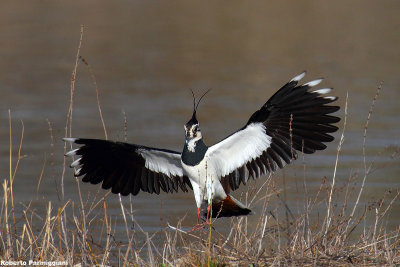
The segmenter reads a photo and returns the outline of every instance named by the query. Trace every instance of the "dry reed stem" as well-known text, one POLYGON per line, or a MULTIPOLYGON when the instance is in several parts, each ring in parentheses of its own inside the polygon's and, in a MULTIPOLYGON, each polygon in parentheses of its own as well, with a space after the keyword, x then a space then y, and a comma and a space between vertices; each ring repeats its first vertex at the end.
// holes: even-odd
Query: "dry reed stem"
MULTIPOLYGON (((108 136, 105 123, 103 118, 101 106, 100 102, 100 98, 99 91, 95 75, 93 70, 88 62, 85 58, 81 57, 80 58, 82 61, 88 68, 92 81, 93 84, 95 88, 96 92, 97 105, 102 125, 106 141, 108 138, 108 136)), ((126 216, 125 211, 124 205, 123 205, 121 196, 119 193, 119 201, 122 214, 125 226, 126 234, 126 235, 129 241, 128 247, 124 256, 126 260, 132 247, 132 240, 129 236, 129 230, 126 216)), ((126 134, 127 125, 125 113, 124 114, 124 135, 125 141, 127 138, 127 132, 126 134)), ((137 255, 136 252, 135 255, 137 255)), ((132 210, 132 205, 131 208, 132 210)))
POLYGON ((381 82, 378 87, 375 95, 372 101, 368 115, 364 128, 363 143, 363 154, 364 172, 364 176, 362 182, 361 187, 358 194, 356 202, 350 215, 349 221, 348 221, 345 232, 347 232, 347 230, 351 223, 356 209, 358 205, 360 198, 364 188, 366 179, 369 172, 366 167, 366 154, 365 150, 366 144, 367 131, 369 123, 373 110, 376 101, 382 88, 383 82, 381 82))
POLYGON ((11 111, 9 108, 8 112, 9 116, 9 143, 10 141, 9 148, 9 176, 10 174, 9 181, 9 194, 7 194, 7 198, 10 197, 11 201, 11 205, 13 224, 14 233, 13 237, 15 236, 17 231, 16 227, 15 210, 14 202, 13 187, 14 180, 20 163, 21 157, 21 152, 24 136, 24 125, 22 119, 21 122, 22 127, 21 131, 21 135, 18 149, 18 153, 16 165, 15 166, 13 171, 12 167, 12 146, 12 126, 11 111))
POLYGON ((105 135, 105 139, 108 140, 108 136, 105 123, 103 117, 100 102, 99 91, 95 75, 93 70, 86 59, 81 56, 80 57, 80 58, 82 61, 87 67, 89 71, 92 82, 95 88, 96 93, 97 105, 101 122, 103 127, 103 130, 105 135))
MULTIPOLYGON (((82 45, 84 29, 84 25, 81 25, 80 32, 80 36, 77 50, 76 54, 74 67, 71 75, 70 86, 70 96, 69 107, 66 120, 65 127, 65 132, 64 137, 72 137, 72 128, 73 108, 75 87, 75 83, 77 75, 77 69, 79 64, 79 60, 80 52, 82 45)), ((61 177, 61 197, 63 201, 65 196, 64 191, 64 180, 66 169, 66 156, 63 159, 63 167, 61 177)), ((66 247, 68 247, 69 241, 68 243, 67 235, 65 230, 67 221, 67 216, 65 212, 63 213, 64 217, 63 224, 62 228, 64 232, 65 239, 64 240, 66 247)), ((77 183, 80 200, 82 209, 83 219, 85 218, 82 200, 79 183, 77 183)), ((72 262, 73 256, 68 249, 68 257, 72 262)), ((72 248, 74 248, 75 242, 75 236, 72 236, 72 248)), ((64 155, 67 150, 67 141, 64 144, 64 155)), ((84 233, 82 236, 84 240, 86 237, 84 233)), ((83 242, 83 250, 85 245, 85 242, 83 242)), ((72 144, 70 144, 70 148, 72 148, 72 144)), ((82 263, 86 263, 85 259, 82 263)), ((71 250, 73 253, 74 249, 71 250)))
POLYGON ((36 197, 38 198, 39 191, 41 182, 44 174, 47 161, 46 156, 43 162, 42 167, 42 168, 40 173, 38 182, 36 188, 36 197))
POLYGON ((336 161, 335 162, 334 171, 332 179, 331 188, 329 195, 328 207, 327 211, 326 220, 325 235, 326 235, 330 226, 331 220, 331 214, 330 214, 332 207, 332 198, 333 192, 335 185, 337 169, 339 159, 339 155, 341 150, 342 145, 344 141, 344 133, 346 128, 347 118, 348 112, 347 114, 348 102, 348 91, 346 94, 345 108, 344 115, 344 119, 342 132, 339 143, 337 147, 336 161))
MULTIPOLYGON (((70 84, 70 96, 69 107, 67 115, 67 117, 65 125, 65 132, 64 137, 72 137, 72 128, 73 108, 75 87, 75 83, 77 74, 77 70, 79 63, 79 59, 83 38, 84 29, 84 25, 81 25, 79 42, 75 59, 75 64, 71 75, 70 84)), ((63 169, 61 177, 61 179, 62 199, 64 200, 64 180, 66 168, 66 158, 64 157, 63 165, 63 169)), ((67 144, 65 141, 64 146, 64 154, 66 153, 67 149, 67 144)), ((70 148, 72 148, 72 144, 70 144, 70 148)))
MULTIPOLYGON (((55 188, 57 193, 58 200, 61 201, 61 198, 58 183, 56 178, 55 165, 54 167, 55 162, 54 151, 54 140, 53 129, 51 123, 47 118, 46 120, 48 124, 48 129, 50 140, 50 157, 51 175, 53 179, 55 184, 55 188)), ((45 159, 43 166, 45 166, 46 162, 46 160, 45 159)))
POLYGON ((5 257, 6 259, 10 259, 12 255, 10 252, 11 252, 12 244, 11 235, 8 222, 8 185, 7 180, 5 180, 3 181, 4 201, 4 212, 3 217, 4 215, 4 220, 5 232, 7 241, 7 245, 9 249, 6 250, 5 257))

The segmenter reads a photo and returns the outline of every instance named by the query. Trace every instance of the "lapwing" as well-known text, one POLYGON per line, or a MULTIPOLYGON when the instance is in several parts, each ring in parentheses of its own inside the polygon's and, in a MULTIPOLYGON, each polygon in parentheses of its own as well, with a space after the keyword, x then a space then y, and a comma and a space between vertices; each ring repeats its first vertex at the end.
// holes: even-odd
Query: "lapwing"
POLYGON ((299 85, 299 81, 305 76, 306 72, 302 72, 284 85, 258 110, 254 112, 243 127, 214 145, 208 146, 204 143, 199 123, 196 117, 196 112, 203 95, 196 104, 194 99, 192 118, 184 125, 185 133, 185 141, 182 152, 106 140, 79 138, 65 138, 65 140, 81 146, 65 154, 66 156, 77 157, 70 166, 75 168, 75 177, 83 176, 82 181, 94 184, 102 183, 102 189, 111 189, 111 192, 125 196, 129 194, 136 195, 141 191, 158 194, 163 191, 168 193, 193 190, 197 208, 197 225, 198 227, 201 207, 205 204, 208 210, 203 212, 207 223, 211 212, 211 218, 238 216, 251 214, 251 210, 232 196, 231 192, 246 184, 250 178, 256 179, 285 166, 297 158, 297 152, 308 154, 327 148, 324 143, 333 141, 334 137, 330 134, 337 131, 338 127, 331 125, 341 121, 339 117, 328 115, 339 110, 339 106, 327 105, 337 100, 336 96, 326 96, 332 88, 312 89, 323 80, 318 79, 299 85))

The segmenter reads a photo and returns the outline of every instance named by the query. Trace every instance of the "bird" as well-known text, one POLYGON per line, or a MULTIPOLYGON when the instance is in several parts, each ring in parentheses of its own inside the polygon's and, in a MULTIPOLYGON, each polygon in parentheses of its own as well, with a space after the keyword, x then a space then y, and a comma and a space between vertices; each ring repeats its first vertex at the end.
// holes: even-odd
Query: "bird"
POLYGON ((193 93, 193 111, 190 120, 184 125, 185 140, 182 152, 116 141, 82 138, 64 138, 64 140, 80 146, 68 152, 66 156, 75 158, 69 166, 75 169, 74 173, 75 177, 82 177, 82 183, 101 184, 102 188, 123 196, 131 194, 136 195, 141 191, 159 195, 161 191, 169 193, 193 190, 197 211, 196 227, 200 227, 199 218, 202 209, 207 223, 211 223, 212 218, 252 215, 251 209, 232 196, 232 192, 238 189, 242 184, 246 185, 249 180, 258 178, 274 172, 295 160, 298 153, 311 154, 327 147, 325 143, 331 142, 335 139, 331 134, 339 130, 334 124, 339 122, 340 118, 331 114, 339 110, 340 106, 328 105, 338 100, 337 96, 326 96, 333 88, 314 89, 323 79, 316 79, 303 84, 298 83, 306 75, 305 71, 293 78, 273 94, 265 104, 252 114, 245 125, 225 138, 213 145, 207 146, 204 142, 199 122, 196 116, 199 104, 208 91, 197 102, 193 93))

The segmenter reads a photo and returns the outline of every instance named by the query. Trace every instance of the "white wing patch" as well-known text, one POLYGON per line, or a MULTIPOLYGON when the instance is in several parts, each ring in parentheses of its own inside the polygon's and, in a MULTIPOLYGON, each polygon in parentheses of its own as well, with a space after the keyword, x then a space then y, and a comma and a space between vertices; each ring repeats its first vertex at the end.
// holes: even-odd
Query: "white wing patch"
POLYGON ((303 72, 292 79, 290 82, 294 81, 297 82, 301 80, 306 74, 305 70, 304 72, 303 72))
POLYGON ((248 125, 245 129, 239 131, 218 143, 210 147, 206 153, 206 155, 209 159, 209 164, 212 164, 214 169, 217 173, 218 179, 229 174, 236 169, 242 166, 249 161, 258 157, 270 146, 272 138, 265 133, 265 126, 260 123, 253 123, 248 125))
POLYGON ((173 176, 183 176, 183 173, 180 160, 181 157, 180 154, 175 154, 157 150, 152 150, 138 149, 138 153, 145 159, 145 167, 152 171, 156 172, 160 172, 170 177, 173 176))
POLYGON ((312 87, 317 85, 323 81, 322 77, 321 79, 317 79, 306 83, 302 86, 308 86, 312 87))
POLYGON ((330 93, 332 89, 330 88, 324 88, 320 89, 312 91, 312 93, 325 94, 329 93, 329 91, 330 93))

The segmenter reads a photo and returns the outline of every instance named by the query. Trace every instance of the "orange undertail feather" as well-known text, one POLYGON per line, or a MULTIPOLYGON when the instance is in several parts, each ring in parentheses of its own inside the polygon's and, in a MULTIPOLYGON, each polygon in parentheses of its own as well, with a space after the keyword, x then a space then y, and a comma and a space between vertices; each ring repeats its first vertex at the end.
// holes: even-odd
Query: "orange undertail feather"
MULTIPOLYGON (((246 207, 240 202, 228 194, 227 197, 222 201, 218 201, 220 202, 213 201, 212 206, 212 218, 229 217, 236 216, 249 215, 252 211, 246 207)), ((206 216, 206 213, 203 215, 206 216)))

